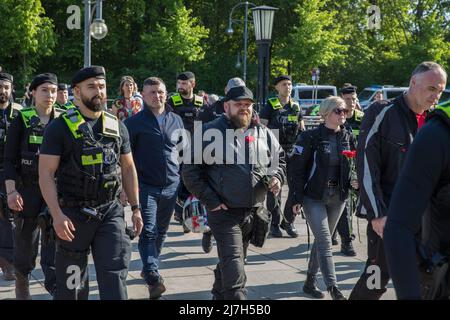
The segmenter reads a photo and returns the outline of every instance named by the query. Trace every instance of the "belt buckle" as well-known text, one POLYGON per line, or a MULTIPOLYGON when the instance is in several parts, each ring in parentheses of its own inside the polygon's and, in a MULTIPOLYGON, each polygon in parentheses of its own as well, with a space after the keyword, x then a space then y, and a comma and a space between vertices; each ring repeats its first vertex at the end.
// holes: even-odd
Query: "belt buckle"
POLYGON ((338 185, 336 181, 328 180, 327 184, 329 188, 330 187, 336 187, 338 185))

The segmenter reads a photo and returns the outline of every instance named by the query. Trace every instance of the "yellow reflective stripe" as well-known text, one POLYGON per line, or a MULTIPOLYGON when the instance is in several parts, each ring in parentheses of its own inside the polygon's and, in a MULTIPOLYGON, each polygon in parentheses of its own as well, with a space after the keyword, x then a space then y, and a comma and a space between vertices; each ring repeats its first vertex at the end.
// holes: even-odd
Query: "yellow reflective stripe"
POLYGON ((24 109, 19 111, 22 117, 22 119, 26 128, 28 128, 30 127, 30 123, 29 122, 32 116, 33 117, 35 115, 37 116, 36 110, 33 108, 27 108, 29 109, 24 109))
POLYGON ((31 135, 29 137, 29 143, 32 144, 42 144, 43 140, 43 136, 39 136, 31 135))
POLYGON ((353 132, 354 137, 358 137, 359 136, 360 130, 358 129, 352 129, 352 134, 353 132))
POLYGON ((298 116, 296 115, 288 115, 288 121, 293 122, 297 122, 298 120, 298 116))
POLYGON ((75 139, 81 138, 82 137, 81 133, 78 132, 78 129, 79 125, 85 122, 81 115, 77 109, 69 109, 67 112, 62 115, 62 117, 69 128, 75 139))
POLYGON ((117 117, 108 113, 104 111, 103 110, 102 117, 102 127, 103 125, 102 133, 106 135, 115 137, 119 137, 119 125, 117 117))
POLYGON ((271 98, 268 100, 270 104, 274 110, 278 110, 278 109, 282 108, 282 106, 278 98, 271 98))
POLYGON ((440 110, 442 110, 450 119, 450 101, 449 101, 445 103, 440 105, 437 105, 435 109, 440 110))
POLYGON ((295 103, 292 103, 292 107, 294 111, 299 112, 300 111, 300 107, 299 104, 295 103))
POLYGON ((358 110, 355 110, 355 120, 360 122, 362 119, 364 115, 364 113, 358 110))
POLYGON ((203 98, 199 96, 195 95, 194 96, 194 105, 199 106, 203 106, 203 98))
POLYGON ((94 155, 82 155, 82 165, 89 165, 102 164, 103 162, 102 155, 103 157, 102 153, 100 153, 95 155, 95 159, 94 160, 94 155))
POLYGON ((180 94, 176 94, 171 97, 171 98, 173 102, 174 106, 179 106, 183 104, 183 102, 180 94))

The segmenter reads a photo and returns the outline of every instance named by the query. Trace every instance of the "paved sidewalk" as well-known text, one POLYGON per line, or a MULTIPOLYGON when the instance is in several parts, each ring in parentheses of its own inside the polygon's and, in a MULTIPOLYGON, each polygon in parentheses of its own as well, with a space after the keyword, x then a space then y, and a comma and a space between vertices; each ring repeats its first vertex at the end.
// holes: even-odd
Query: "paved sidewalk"
MULTIPOLYGON (((303 220, 296 218, 296 226, 300 232, 301 236, 295 240, 284 234, 284 238, 269 238, 263 248, 249 247, 248 256, 248 263, 245 267, 247 279, 248 298, 257 300, 266 299, 283 299, 306 300, 311 299, 300 290, 306 277, 308 255, 306 226, 303 220)), ((213 270, 218 262, 216 248, 208 254, 203 253, 201 246, 201 234, 184 234, 180 225, 176 222, 172 221, 162 254, 160 271, 165 280, 167 290, 161 299, 174 300, 192 299, 197 300, 211 300, 210 290, 213 282, 213 270)), ((366 239, 365 234, 366 224, 365 220, 359 220, 360 242, 357 238, 354 242, 355 248, 358 253, 356 257, 345 257, 339 252, 340 246, 333 246, 333 252, 339 286, 342 290, 348 296, 363 269, 366 257, 366 239)), ((141 263, 137 248, 136 238, 133 242, 133 250, 127 282, 129 299, 148 299, 148 291, 143 281, 140 277, 141 263)), ((47 300, 51 299, 43 287, 43 275, 38 261, 36 270, 32 272, 31 289, 32 298, 36 300, 47 300)), ((15 299, 14 282, 7 282, 0 279, 0 299, 15 299)), ((90 299, 95 300, 99 299, 98 291, 92 259, 90 257, 90 299)), ((389 289, 382 299, 396 299, 393 287, 389 283, 389 289)), ((319 285, 321 289, 326 290, 323 280, 319 277, 319 285)), ((358 225, 354 217, 354 232, 358 235, 358 225)), ((283 201, 288 193, 283 189, 283 201)), ((327 294, 325 299, 330 299, 327 294)))

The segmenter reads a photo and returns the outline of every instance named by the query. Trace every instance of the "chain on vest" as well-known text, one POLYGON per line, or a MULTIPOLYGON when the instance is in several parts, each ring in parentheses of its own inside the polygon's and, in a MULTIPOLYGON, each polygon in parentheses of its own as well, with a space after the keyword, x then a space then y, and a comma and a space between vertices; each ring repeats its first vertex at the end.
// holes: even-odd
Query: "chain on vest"
POLYGON ((101 116, 102 128, 101 139, 96 140, 91 125, 85 121, 78 109, 68 109, 62 117, 69 130, 74 141, 70 160, 61 164, 58 170, 57 181, 58 193, 65 202, 75 201, 84 207, 88 202, 90 206, 98 206, 109 202, 117 198, 121 188, 121 173, 119 161, 120 151, 119 123, 116 117, 104 111, 101 116))
POLYGON ((268 99, 269 103, 276 112, 276 122, 275 126, 279 131, 279 140, 281 145, 292 145, 296 142, 298 131, 298 119, 300 112, 300 108, 298 104, 294 102, 290 101, 288 105, 288 109, 283 109, 283 106, 278 98, 276 97, 268 99))
POLYGON ((0 119, 0 170, 3 170, 4 160, 4 150, 6 141, 7 133, 11 122, 19 113, 20 108, 21 110, 21 106, 16 104, 12 103, 4 110, 3 111, 2 117, 0 119))

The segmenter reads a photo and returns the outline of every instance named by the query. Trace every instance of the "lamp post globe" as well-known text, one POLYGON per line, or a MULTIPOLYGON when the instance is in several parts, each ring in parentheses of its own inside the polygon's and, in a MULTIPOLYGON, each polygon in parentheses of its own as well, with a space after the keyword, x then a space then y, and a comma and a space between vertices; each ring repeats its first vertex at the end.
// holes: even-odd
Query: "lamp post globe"
POLYGON ((91 24, 90 29, 90 33, 92 37, 98 40, 102 39, 107 36, 108 30, 107 26, 105 23, 103 19, 95 19, 93 23, 91 24))

